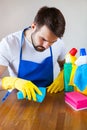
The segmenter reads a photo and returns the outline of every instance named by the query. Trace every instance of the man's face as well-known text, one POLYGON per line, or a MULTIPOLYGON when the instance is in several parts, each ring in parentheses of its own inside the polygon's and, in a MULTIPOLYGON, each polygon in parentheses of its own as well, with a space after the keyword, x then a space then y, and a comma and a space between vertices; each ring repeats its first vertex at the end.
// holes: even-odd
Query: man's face
POLYGON ((31 37, 32 43, 35 49, 36 50, 41 52, 45 50, 49 47, 56 41, 57 41, 58 37, 52 33, 53 32, 49 30, 47 26, 43 25, 45 26, 43 26, 40 28, 37 27, 37 25, 31 35, 31 37))

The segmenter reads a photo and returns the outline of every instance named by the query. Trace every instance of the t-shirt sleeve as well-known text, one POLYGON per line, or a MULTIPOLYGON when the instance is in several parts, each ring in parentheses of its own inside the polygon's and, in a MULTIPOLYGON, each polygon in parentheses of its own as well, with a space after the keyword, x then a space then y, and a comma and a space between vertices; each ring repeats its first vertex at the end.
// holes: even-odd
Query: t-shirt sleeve
POLYGON ((5 39, 2 39, 1 43, 0 41, 0 65, 8 66, 9 64, 9 59, 10 59, 9 55, 9 51, 8 47, 7 42, 5 39))

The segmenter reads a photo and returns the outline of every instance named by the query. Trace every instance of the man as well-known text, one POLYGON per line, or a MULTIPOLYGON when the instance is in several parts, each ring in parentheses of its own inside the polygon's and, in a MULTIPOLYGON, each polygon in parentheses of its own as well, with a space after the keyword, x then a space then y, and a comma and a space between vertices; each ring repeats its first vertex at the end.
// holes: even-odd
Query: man
POLYGON ((61 72, 59 76, 53 82, 54 74, 54 67, 57 61, 58 62, 61 71, 63 69, 65 50, 62 40, 60 39, 63 35, 65 30, 65 20, 63 14, 57 8, 53 7, 46 7, 46 6, 41 8, 40 9, 37 13, 34 19, 34 21, 30 27, 18 32, 11 34, 4 38, 2 40, 0 44, 0 75, 2 79, 2 83, 1 85, 3 89, 12 89, 16 88, 18 90, 22 91, 24 97, 28 96, 29 101, 32 97, 36 102, 36 93, 40 94, 41 96, 41 92, 38 87, 46 87, 48 88, 48 92, 57 92, 62 90, 64 86, 60 86, 60 82, 64 82, 60 80, 62 74, 62 80, 63 78, 63 72, 61 72), (6 76, 5 74, 8 69, 9 73, 8 77, 4 77, 6 76))

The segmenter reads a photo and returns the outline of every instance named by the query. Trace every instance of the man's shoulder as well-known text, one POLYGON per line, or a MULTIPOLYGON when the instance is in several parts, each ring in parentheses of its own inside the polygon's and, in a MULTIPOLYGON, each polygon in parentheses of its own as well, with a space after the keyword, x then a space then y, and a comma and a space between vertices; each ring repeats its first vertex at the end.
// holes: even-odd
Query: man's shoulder
POLYGON ((21 29, 20 31, 14 32, 6 36, 6 38, 20 38, 22 34, 22 33, 21 29))
POLYGON ((18 44, 22 41, 21 40, 22 31, 17 31, 19 32, 15 32, 10 34, 3 38, 2 39, 0 42, 0 47, 7 47, 12 48, 12 47, 16 48, 15 47, 20 45, 18 44))
POLYGON ((11 33, 6 36, 3 38, 2 37, 1 43, 11 43, 16 41, 20 41, 21 39, 22 31, 18 31, 18 32, 11 33))

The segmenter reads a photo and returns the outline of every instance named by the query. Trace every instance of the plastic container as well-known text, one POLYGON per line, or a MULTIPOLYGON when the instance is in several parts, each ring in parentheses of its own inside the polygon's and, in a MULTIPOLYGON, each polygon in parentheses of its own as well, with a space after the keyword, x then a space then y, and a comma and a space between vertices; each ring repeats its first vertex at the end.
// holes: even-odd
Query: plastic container
POLYGON ((77 52, 77 49, 76 48, 72 48, 69 52, 69 54, 68 52, 66 56, 65 57, 65 62, 68 63, 74 63, 75 62, 77 58, 75 56, 77 52))
POLYGON ((76 48, 72 48, 67 54, 65 58, 64 71, 64 90, 65 92, 69 92, 74 91, 74 87, 70 85, 69 85, 71 73, 72 71, 72 65, 76 60, 77 59, 75 55, 76 55, 77 51, 77 49, 76 48))
POLYGON ((85 64, 87 64, 87 60, 86 49, 85 48, 81 48, 80 50, 80 54, 79 58, 75 61, 75 64, 78 66, 85 64))

